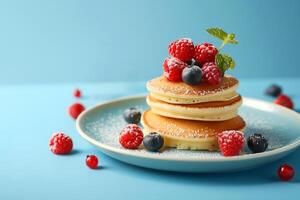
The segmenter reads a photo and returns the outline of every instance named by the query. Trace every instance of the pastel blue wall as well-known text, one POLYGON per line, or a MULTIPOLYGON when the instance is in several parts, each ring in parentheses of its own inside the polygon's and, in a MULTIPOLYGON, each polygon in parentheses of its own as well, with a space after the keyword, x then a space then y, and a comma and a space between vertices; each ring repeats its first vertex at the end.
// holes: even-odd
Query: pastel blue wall
POLYGON ((228 46, 225 50, 235 57, 237 64, 237 68, 233 73, 240 77, 252 78, 261 77, 300 77, 299 53, 300 39, 300 1, 294 0, 279 1, 243 0, 220 0, 200 1, 184 0, 180 1, 158 0, 147 1, 129 0, 110 0, 102 1, 85 0, 17 1, 11 0, 0 3, 0 84, 19 83, 37 83, 60 82, 95 81, 145 80, 160 74, 162 61, 167 55, 167 46, 170 41, 182 37, 191 37, 196 43, 205 41, 218 42, 207 35, 204 30, 208 27, 217 26, 236 34, 240 44, 233 47, 228 46))

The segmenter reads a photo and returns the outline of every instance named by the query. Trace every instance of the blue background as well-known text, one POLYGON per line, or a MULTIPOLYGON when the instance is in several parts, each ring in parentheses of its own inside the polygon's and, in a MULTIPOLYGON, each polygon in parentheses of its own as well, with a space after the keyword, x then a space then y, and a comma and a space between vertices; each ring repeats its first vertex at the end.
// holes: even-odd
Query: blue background
POLYGON ((233 74, 243 78, 255 78, 276 77, 280 78, 299 77, 300 73, 298 61, 300 41, 300 1, 295 0, 279 1, 261 1, 257 0, 247 1, 231 0, 221 1, 194 1, 190 0, 180 1, 159 0, 147 1, 130 0, 126 1, 119 0, 103 1, 84 0, 20 1, 10 0, 12 1, 1 1, 0 6, 0 84, 23 83, 45 83, 89 81, 131 81, 146 80, 160 74, 162 61, 167 55, 167 46, 170 41, 182 37, 191 37, 196 44, 205 41, 213 42, 219 47, 219 42, 211 38, 204 30, 208 27, 215 26, 224 28, 226 31, 236 33, 240 44, 236 46, 228 46, 224 49, 236 59, 237 67, 233 74))
POLYGON ((106 1, 80 0, 22 1, 0 1, 0 92, 1 106, 0 147, 0 199, 132 199, 194 199, 265 199, 299 199, 300 171, 300 149, 283 159, 249 171, 230 174, 184 174, 149 170, 125 164, 108 157, 80 137, 75 128, 75 123, 66 112, 68 106, 78 100, 88 108, 98 103, 120 97, 142 93, 146 94, 145 81, 162 73, 161 64, 167 53, 167 46, 170 41, 182 37, 191 37, 197 43, 208 41, 220 44, 203 31, 208 27, 217 26, 236 34, 240 43, 236 46, 228 46, 224 49, 236 59, 237 67, 233 73, 239 78, 241 84, 239 90, 242 95, 269 101, 275 100, 262 94, 267 86, 275 82, 282 86, 286 94, 292 97, 298 112, 300 103, 299 89, 300 81, 299 59, 300 33, 300 1, 295 0, 253 1, 226 0, 194 1, 190 0, 174 1, 169 0, 161 1, 114 0, 106 1), (49 151, 48 142, 53 132, 62 131, 73 138, 74 146, 73 154, 65 156, 56 156, 49 151), (276 170, 282 163, 290 163, 296 170, 296 175, 293 181, 286 183, 280 182, 276 176, 276 170), (89 154, 96 154, 100 159, 100 170, 89 170, 85 164, 85 157, 89 154), (77 99, 71 96, 75 87, 79 87, 83 92, 83 98, 77 99))

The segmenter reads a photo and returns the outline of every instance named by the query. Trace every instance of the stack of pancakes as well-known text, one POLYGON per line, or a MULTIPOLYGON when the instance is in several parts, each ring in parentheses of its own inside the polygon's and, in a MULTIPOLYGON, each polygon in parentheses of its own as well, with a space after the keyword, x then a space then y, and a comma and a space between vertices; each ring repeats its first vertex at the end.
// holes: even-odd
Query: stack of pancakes
POLYGON ((150 93, 147 98, 147 102, 151 109, 144 111, 142 118, 142 123, 146 133, 153 132, 159 132, 164 138, 166 147, 175 147, 179 149, 206 150, 218 150, 217 134, 226 130, 243 130, 245 126, 245 122, 237 113, 237 109, 242 103, 242 98, 236 91, 238 84, 238 80, 234 77, 225 75, 222 79, 221 83, 217 85, 210 85, 205 83, 195 86, 188 85, 183 82, 171 82, 162 76, 149 81, 146 86, 150 93))

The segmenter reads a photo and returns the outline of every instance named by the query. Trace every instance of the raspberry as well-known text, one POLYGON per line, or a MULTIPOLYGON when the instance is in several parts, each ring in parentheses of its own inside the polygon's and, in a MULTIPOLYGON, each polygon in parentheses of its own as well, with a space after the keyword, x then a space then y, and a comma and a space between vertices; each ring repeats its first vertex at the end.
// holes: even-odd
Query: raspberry
POLYGON ((164 75, 169 81, 178 82, 182 81, 182 73, 183 69, 187 66, 187 64, 180 60, 172 57, 173 58, 166 58, 163 64, 164 71, 164 75))
POLYGON ((93 169, 97 169, 98 167, 98 160, 97 156, 93 155, 87 155, 86 158, 86 164, 89 168, 93 169))
POLYGON ((168 60, 171 58, 167 57, 167 59, 166 57, 163 63, 163 68, 164 72, 168 72, 169 70, 168 64, 168 60))
POLYGON ((207 62, 213 62, 215 61, 215 57, 218 52, 217 48, 212 45, 213 44, 208 43, 204 43, 200 45, 196 45, 195 48, 194 59, 201 64, 203 64, 207 62))
POLYGON ((72 104, 69 108, 69 112, 70 116, 74 119, 78 119, 77 118, 81 112, 82 112, 86 109, 85 108, 81 103, 76 103, 72 104))
POLYGON ((242 132, 233 130, 229 130, 231 131, 223 131, 222 133, 218 134, 218 138, 219 148, 223 156, 232 156, 239 155, 243 147, 244 143, 244 137, 242 132))
POLYGON ((74 96, 75 97, 80 98, 81 96, 81 91, 78 89, 76 89, 73 94, 74 96))
POLYGON ((294 107, 294 105, 292 101, 287 95, 282 94, 280 95, 275 99, 274 103, 280 105, 281 105, 288 108, 293 109, 294 107))
POLYGON ((194 45, 191 39, 187 38, 181 38, 169 44, 168 51, 170 55, 181 60, 181 61, 185 62, 189 61, 193 58, 194 54, 194 45))
POLYGON ((142 142, 143 140, 143 133, 140 127, 135 124, 129 124, 124 128, 123 128, 121 132, 119 137, 119 141, 122 146, 127 149, 137 149, 142 142))
POLYGON ((202 67, 202 77, 203 81, 204 81, 210 84, 215 85, 219 84, 221 81, 222 73, 220 69, 219 69, 215 63, 216 62, 208 62, 210 63, 205 63, 202 67))
POLYGON ((54 133, 50 139, 49 143, 50 149, 54 154, 67 154, 71 152, 73 147, 73 143, 71 138, 63 133, 54 133))

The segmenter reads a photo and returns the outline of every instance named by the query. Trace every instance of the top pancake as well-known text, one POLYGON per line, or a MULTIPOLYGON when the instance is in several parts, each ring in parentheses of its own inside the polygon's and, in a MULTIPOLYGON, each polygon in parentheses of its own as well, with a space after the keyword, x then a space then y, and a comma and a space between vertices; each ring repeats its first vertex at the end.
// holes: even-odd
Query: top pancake
POLYGON ((231 76, 225 75, 219 85, 211 85, 207 83, 202 83, 196 86, 192 86, 187 84, 183 82, 173 82, 169 81, 163 76, 148 81, 147 85, 147 89, 150 91, 151 95, 157 99, 167 102, 177 104, 190 104, 203 102, 218 101, 227 101, 238 96, 238 95, 235 91, 237 88, 239 83, 237 79, 231 76))

